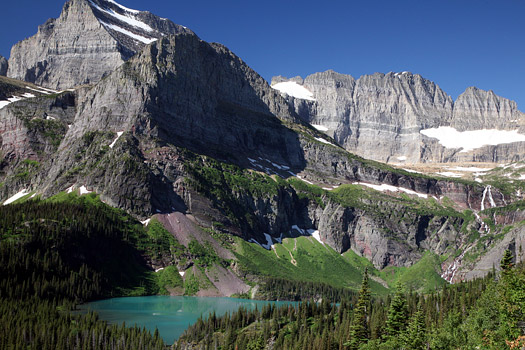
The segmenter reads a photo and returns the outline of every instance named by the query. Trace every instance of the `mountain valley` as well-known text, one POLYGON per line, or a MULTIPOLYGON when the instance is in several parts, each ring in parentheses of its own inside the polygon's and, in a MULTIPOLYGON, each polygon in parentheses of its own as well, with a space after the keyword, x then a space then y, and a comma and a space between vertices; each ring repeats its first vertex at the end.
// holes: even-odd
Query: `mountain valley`
MULTIPOLYGON (((110 0, 68 0, 59 17, 39 26, 37 34, 14 45, 8 62, 0 56, 0 200, 4 219, 0 233, 6 276, 17 285, 24 296, 76 303, 103 297, 158 294, 237 297, 276 300, 338 301, 345 297, 355 300, 364 275, 369 274, 371 294, 385 298, 400 282, 411 292, 432 293, 443 286, 478 279, 499 271, 504 251, 511 251, 514 265, 525 261, 525 119, 515 102, 472 86, 454 101, 433 82, 409 72, 366 75, 358 79, 329 70, 302 78, 275 77, 270 84, 222 44, 205 42, 189 29, 147 12, 132 10, 110 0), (40 270, 48 272, 49 260, 60 264, 60 278, 85 287, 84 291, 57 284, 55 275, 45 273, 33 291, 30 277, 40 270), (26 255, 11 268, 9 262, 16 250, 26 255)), ((14 297, 5 281, 0 297, 14 297)))

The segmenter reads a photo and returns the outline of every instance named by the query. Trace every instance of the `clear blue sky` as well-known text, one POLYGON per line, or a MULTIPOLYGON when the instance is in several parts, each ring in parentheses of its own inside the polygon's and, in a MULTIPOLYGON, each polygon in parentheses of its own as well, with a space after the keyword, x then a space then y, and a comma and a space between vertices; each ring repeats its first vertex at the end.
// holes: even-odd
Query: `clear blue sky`
MULTIPOLYGON (((376 72, 411 71, 435 82, 454 99, 469 86, 476 86, 516 101, 521 109, 525 111, 525 0, 382 0, 292 1, 287 0, 245 1, 196 0, 188 1, 160 0, 149 1, 133 0, 120 0, 121 5, 140 10, 146 10, 191 28, 204 40, 223 43, 269 81, 273 75, 302 76, 330 69, 356 77, 376 72)), ((47 18, 58 16, 66 0, 18 0, 3 3, 0 18, 0 54, 8 57, 11 46, 16 42, 35 33, 38 25, 44 23, 47 18)))

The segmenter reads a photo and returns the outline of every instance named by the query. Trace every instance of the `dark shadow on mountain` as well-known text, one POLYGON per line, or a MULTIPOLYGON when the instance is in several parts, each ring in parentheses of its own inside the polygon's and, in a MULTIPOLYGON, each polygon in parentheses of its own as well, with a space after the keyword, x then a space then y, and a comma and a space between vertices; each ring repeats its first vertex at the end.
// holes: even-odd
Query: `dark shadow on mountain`
POLYGON ((236 164, 243 167, 251 167, 247 158, 256 159, 260 157, 291 168, 297 171, 303 170, 306 165, 298 134, 284 125, 285 121, 298 122, 299 119, 282 98, 270 88, 266 81, 223 46, 216 44, 209 44, 192 35, 177 35, 161 40, 150 48, 151 59, 159 73, 148 92, 149 96, 146 108, 151 117, 152 127, 157 128, 158 138, 176 146, 183 147, 193 152, 236 164))

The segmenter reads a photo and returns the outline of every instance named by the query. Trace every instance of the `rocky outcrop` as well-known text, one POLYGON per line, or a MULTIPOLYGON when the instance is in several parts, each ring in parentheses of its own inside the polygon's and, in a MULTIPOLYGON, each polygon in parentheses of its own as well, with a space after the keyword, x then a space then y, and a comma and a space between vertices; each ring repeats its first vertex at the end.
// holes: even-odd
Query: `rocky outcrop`
POLYGON ((12 49, 7 73, 9 77, 30 82, 53 89, 65 89, 80 85, 96 83, 149 43, 170 34, 191 33, 189 29, 175 24, 168 20, 157 17, 150 13, 127 9, 113 1, 99 0, 69 0, 65 5, 59 18, 49 20, 38 28, 37 34, 14 45, 12 49))
POLYGON ((2 56, 0 56, 0 76, 5 76, 7 75, 8 65, 8 61, 2 56))
POLYGON ((36 95, 14 102, 0 109, 0 173, 4 186, 0 186, 0 197, 5 198, 17 192, 21 187, 28 188, 36 188, 46 177, 49 166, 48 162, 55 153, 74 118, 76 100, 74 92, 68 92, 58 95, 51 96, 43 94, 39 97, 34 96, 39 94, 33 90, 27 90, 36 95))
POLYGON ((420 134, 422 130, 446 126, 454 128, 458 131, 490 129, 517 130, 521 128, 523 115, 517 108, 516 103, 498 96, 491 91, 488 92, 471 87, 458 97, 456 102, 434 83, 410 72, 366 75, 356 80, 352 77, 331 71, 321 73, 316 73, 303 79, 299 77, 288 79, 280 76, 272 79, 272 85, 279 89, 278 83, 292 82, 309 90, 314 95, 311 100, 285 95, 289 103, 301 118, 324 131, 349 151, 368 158, 384 162, 401 163, 483 161, 505 162, 519 160, 525 158, 525 142, 520 142, 477 148, 463 153, 461 148, 445 148, 437 139, 420 134))
POLYGON ((424 250, 429 250, 439 255, 458 249, 461 239, 457 227, 461 227, 463 220, 457 217, 445 217, 431 214, 423 215, 411 211, 401 205, 388 202, 377 202, 372 204, 370 208, 366 209, 346 207, 330 201, 324 208, 318 208, 316 214, 316 220, 321 239, 337 251, 341 253, 351 249, 359 255, 368 258, 378 270, 388 266, 409 266, 418 261, 421 257, 424 250))
POLYGON ((469 280, 485 276, 493 269, 500 270, 500 262, 504 254, 505 250, 509 249, 514 257, 513 263, 517 264, 525 261, 525 226, 519 226, 512 230, 505 235, 498 241, 489 240, 486 243, 489 247, 488 251, 481 255, 472 267, 467 264, 458 272, 454 281, 452 282, 458 282, 464 280, 469 280))

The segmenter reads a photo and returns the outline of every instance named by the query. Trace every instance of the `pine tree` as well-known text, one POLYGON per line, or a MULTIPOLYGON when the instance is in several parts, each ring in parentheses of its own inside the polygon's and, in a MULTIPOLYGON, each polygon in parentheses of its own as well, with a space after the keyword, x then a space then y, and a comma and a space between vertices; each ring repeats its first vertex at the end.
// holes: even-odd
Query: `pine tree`
POLYGON ((397 337, 405 330, 407 322, 408 317, 407 312, 407 304, 403 286, 399 282, 396 286, 396 291, 389 308, 388 317, 386 323, 386 332, 388 337, 397 337))
POLYGON ((500 263, 501 270, 504 271, 510 270, 513 266, 513 256, 510 250, 508 249, 506 250, 505 251, 503 257, 500 263))
POLYGON ((422 350, 426 349, 426 327, 425 325, 424 314, 421 307, 421 305, 416 312, 411 318, 406 331, 403 335, 402 338, 406 350, 422 350))
POLYGON ((350 340, 344 345, 349 345, 351 349, 357 349, 362 344, 366 343, 370 338, 369 324, 370 310, 370 292, 368 270, 365 269, 361 288, 359 292, 357 304, 354 309, 354 313, 350 329, 350 340))

